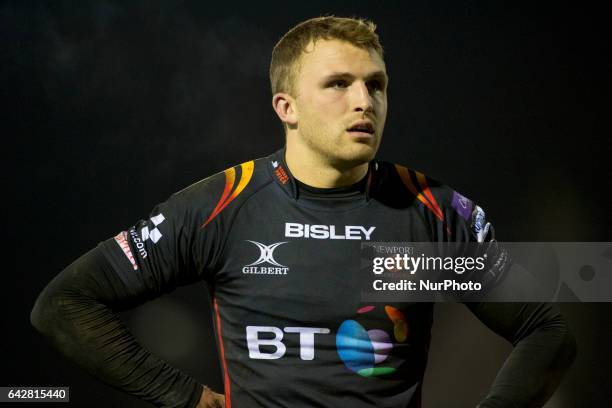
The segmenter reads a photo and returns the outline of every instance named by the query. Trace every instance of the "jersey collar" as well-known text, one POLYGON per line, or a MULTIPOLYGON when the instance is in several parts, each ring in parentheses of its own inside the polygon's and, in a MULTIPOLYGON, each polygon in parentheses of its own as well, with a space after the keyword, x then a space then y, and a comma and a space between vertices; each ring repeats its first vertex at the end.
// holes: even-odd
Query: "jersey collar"
MULTIPOLYGON (((294 200, 298 200, 298 188, 297 183, 294 177, 291 173, 286 163, 285 159, 286 147, 284 147, 267 157, 268 161, 268 170, 270 175, 274 180, 282 189, 282 190, 294 200)), ((376 160, 372 160, 369 164, 367 179, 364 197, 365 201, 369 201, 371 194, 371 189, 377 174, 378 164, 376 160)))

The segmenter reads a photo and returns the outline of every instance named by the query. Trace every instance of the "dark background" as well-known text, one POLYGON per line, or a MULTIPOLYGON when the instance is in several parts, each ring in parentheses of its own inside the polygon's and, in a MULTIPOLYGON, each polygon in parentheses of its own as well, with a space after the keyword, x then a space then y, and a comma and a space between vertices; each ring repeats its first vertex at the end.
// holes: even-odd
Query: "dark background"
MULTIPOLYGON (((284 32, 301 20, 324 14, 372 18, 378 25, 390 77, 388 121, 379 157, 406 164, 446 183, 482 204, 502 241, 608 241, 610 165, 610 72, 607 18, 603 8, 590 4, 455 1, 433 2, 275 2, 247 5, 233 2, 175 1, 96 1, 0 2, 3 175, 6 193, 3 204, 4 235, 12 264, 3 270, 1 386, 69 385, 72 406, 149 406, 96 381, 55 352, 29 324, 29 312, 38 293, 55 274, 88 249, 147 215, 154 204, 193 182, 235 164, 270 153, 283 145, 282 129, 272 110, 267 71, 272 47, 284 32)), ((511 346, 489 332, 460 305, 444 304, 437 307, 434 336, 425 383, 424 407, 471 407, 482 398, 511 346)), ((207 294, 202 285, 194 285, 122 316, 143 344, 216 389, 222 389, 211 329, 207 294)), ((610 304, 561 304, 579 343, 579 357, 548 407, 600 407, 611 403, 612 323, 610 304)))

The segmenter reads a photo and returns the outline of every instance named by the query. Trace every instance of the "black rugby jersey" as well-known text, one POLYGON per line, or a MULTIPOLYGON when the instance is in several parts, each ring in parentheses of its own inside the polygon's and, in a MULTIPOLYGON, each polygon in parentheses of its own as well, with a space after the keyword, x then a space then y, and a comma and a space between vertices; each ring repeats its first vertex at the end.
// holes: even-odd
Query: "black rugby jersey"
POLYGON ((204 279, 211 283, 214 307, 214 317, 228 406, 245 407, 334 407, 342 405, 354 407, 397 407, 418 406, 421 382, 426 365, 433 308, 431 304, 415 303, 384 304, 363 303, 360 299, 366 276, 359 277, 362 241, 411 242, 436 241, 476 241, 479 230, 485 231, 484 213, 468 199, 417 172, 381 161, 372 161, 362 189, 355 194, 322 196, 301 194, 284 161, 284 152, 280 151, 268 157, 244 163, 201 181, 176 194, 153 210, 150 218, 102 244, 103 251, 127 287, 136 296, 158 295, 177 285, 204 279))
MULTIPOLYGON (((245 162, 201 181, 177 193, 153 209, 149 217, 101 244, 74 262, 52 280, 38 298, 30 319, 36 328, 50 338, 57 348, 102 381, 162 407, 196 407, 203 388, 196 380, 143 349, 114 314, 169 292, 178 286, 206 279, 211 292, 213 317, 223 376, 227 407, 419 407, 432 323, 433 304, 413 301, 408 293, 400 302, 362 302, 362 290, 372 279, 372 272, 362 268, 362 243, 375 242, 477 243, 484 246, 493 239, 493 230, 480 207, 460 194, 418 172, 382 161, 371 161, 366 178, 350 188, 316 189, 301 184, 290 175, 282 150, 266 158, 245 162)), ((561 315, 550 304, 473 302, 465 304, 484 323, 515 346, 479 408, 523 406, 546 400, 573 359, 574 342, 561 315)), ((504 289, 504 268, 486 270, 485 286, 504 289)), ((490 266, 509 265, 502 251, 490 252, 490 266)))

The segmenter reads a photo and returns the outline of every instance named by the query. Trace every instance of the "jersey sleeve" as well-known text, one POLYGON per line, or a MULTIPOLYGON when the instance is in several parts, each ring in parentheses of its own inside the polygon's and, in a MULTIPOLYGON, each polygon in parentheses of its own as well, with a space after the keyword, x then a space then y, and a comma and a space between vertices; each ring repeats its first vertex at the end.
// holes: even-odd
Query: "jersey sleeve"
POLYGON ((47 285, 39 296, 31 313, 31 322, 38 331, 47 337, 59 352, 98 379, 109 385, 160 407, 196 407, 203 389, 197 380, 154 355, 140 345, 128 329, 121 322, 116 312, 134 304, 134 299, 100 249, 96 247, 79 258, 63 270, 47 285))
POLYGON ((212 279, 218 237, 214 225, 204 230, 202 226, 203 211, 206 211, 206 200, 198 200, 198 196, 202 196, 202 192, 193 192, 188 189, 173 195, 165 202, 154 207, 147 218, 140 220, 126 230, 103 242, 99 246, 102 252, 129 292, 130 296, 139 301, 148 300, 169 292, 180 286, 204 279, 208 280, 212 279))
POLYGON ((31 322, 65 356, 105 383, 161 407, 196 407, 202 392, 202 385, 195 379, 144 349, 122 323, 116 313, 128 309, 169 292, 178 286, 204 279, 214 279, 214 265, 219 248, 222 243, 219 218, 205 226, 205 216, 211 212, 223 189, 223 179, 214 176, 172 196, 165 202, 156 206, 149 216, 112 238, 104 241, 60 272, 44 289, 37 299, 31 314, 31 322))
POLYGON ((522 291, 528 290, 528 285, 518 285, 510 283, 509 275, 513 273, 511 256, 505 248, 496 240, 495 229, 487 217, 484 209, 459 193, 453 191, 446 214, 448 222, 449 235, 456 245, 471 256, 486 256, 487 262, 483 273, 468 275, 463 279, 474 279, 483 284, 483 293, 477 296, 477 300, 464 294, 461 299, 475 316, 495 333, 503 337, 513 345, 513 349, 492 385, 487 396, 479 403, 478 408, 494 408, 526 406, 542 406, 550 397, 575 358, 576 350, 575 341, 563 317, 554 305, 543 303, 497 302, 492 300, 499 298, 507 298, 511 294, 521 295, 522 291))
MULTIPOLYGON (((424 221, 429 227, 429 238, 437 252, 437 256, 460 258, 458 257, 486 258, 486 264, 484 268, 457 276, 457 280, 470 281, 475 281, 482 284, 483 290, 477 296, 487 292, 503 279, 510 263, 507 251, 497 243, 493 226, 487 219, 485 211, 473 201, 443 184, 421 173, 396 164, 395 168, 397 175, 417 206, 424 221)), ((454 297, 459 296, 460 300, 468 300, 469 293, 454 292, 454 297)), ((437 278, 444 278, 443 274, 437 278)))
POLYGON ((116 236, 101 243, 100 248, 114 270, 125 285, 129 295, 142 300, 150 299, 171 291, 179 285, 190 283, 204 277, 206 265, 195 257, 196 235, 193 217, 178 197, 172 196, 169 200, 156 206, 147 218, 139 221, 125 231, 119 232, 116 236))
POLYGON ((438 222, 436 233, 440 241, 444 242, 444 251, 449 255, 456 257, 469 257, 474 259, 479 258, 484 259, 485 269, 475 269, 471 272, 456 276, 459 280, 477 282, 482 284, 482 291, 475 293, 458 293, 461 301, 470 301, 477 298, 481 299, 503 280, 512 263, 509 253, 497 240, 494 225, 488 220, 485 210, 472 200, 453 190, 446 187, 441 200, 443 208, 440 212, 442 216, 442 222, 438 222))
POLYGON ((573 362, 576 356, 576 343, 567 323, 555 305, 544 303, 496 302, 473 302, 465 304, 477 318, 497 334, 503 337, 513 345, 513 349, 498 373, 487 395, 479 404, 477 408, 530 407, 542 407, 550 397, 573 362))

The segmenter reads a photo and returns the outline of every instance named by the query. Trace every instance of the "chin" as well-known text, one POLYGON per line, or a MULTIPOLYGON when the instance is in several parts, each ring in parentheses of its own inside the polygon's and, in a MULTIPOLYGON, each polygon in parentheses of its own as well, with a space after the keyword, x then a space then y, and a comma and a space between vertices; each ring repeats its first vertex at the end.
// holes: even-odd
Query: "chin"
POLYGON ((372 143, 354 143, 351 147, 352 152, 351 152, 355 159, 361 160, 365 162, 371 161, 375 156, 377 152, 379 145, 379 141, 375 141, 372 143))
POLYGON ((342 152, 336 150, 336 158, 338 162, 342 162, 344 166, 349 167, 355 167, 355 166, 370 162, 375 157, 377 150, 374 146, 369 145, 365 144, 361 144, 357 146, 349 146, 351 147, 342 152))

